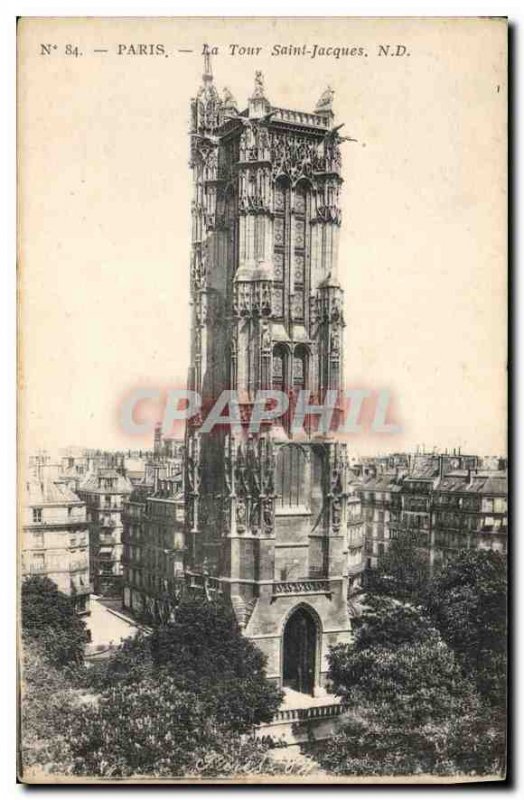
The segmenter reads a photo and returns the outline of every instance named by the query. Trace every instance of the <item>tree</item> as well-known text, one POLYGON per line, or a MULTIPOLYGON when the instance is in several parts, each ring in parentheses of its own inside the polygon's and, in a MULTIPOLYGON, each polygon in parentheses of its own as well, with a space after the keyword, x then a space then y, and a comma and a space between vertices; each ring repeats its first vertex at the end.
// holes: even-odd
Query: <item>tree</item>
POLYGON ((430 638, 425 642, 406 643, 395 647, 379 645, 363 649, 351 649, 344 645, 335 648, 330 661, 329 678, 333 681, 336 693, 357 708, 366 707, 369 713, 376 713, 383 722, 408 729, 441 722, 457 711, 462 712, 473 696, 471 686, 465 681, 451 651, 442 640, 430 638))
MULTIPOLYGON (((51 773, 109 777, 139 775, 169 776, 182 775, 205 776, 277 772, 277 765, 272 762, 266 743, 240 736, 211 715, 208 706, 193 693, 181 691, 173 678, 162 672, 135 680, 132 686, 119 675, 114 685, 106 684, 105 690, 96 694, 86 692, 78 683, 80 673, 51 665, 39 642, 30 641, 24 651, 21 760, 24 775, 30 777, 32 769, 39 768, 51 773)), ((129 658, 130 649, 128 642, 125 650, 129 658)))
POLYGON ((329 678, 337 694, 354 705, 366 704, 377 705, 381 718, 411 727, 441 720, 464 698, 469 697, 471 688, 464 679, 452 653, 421 610, 388 598, 369 598, 351 644, 332 647, 329 657, 329 678))
POLYGON ((131 686, 152 676, 154 672, 154 667, 151 652, 151 636, 140 632, 124 640, 116 650, 108 657, 100 661, 91 664, 83 677, 84 682, 95 691, 103 691, 110 687, 115 687, 119 685, 131 686))
POLYGON ((133 691, 121 684, 104 692, 95 706, 87 707, 81 717, 77 717, 71 732, 71 744, 74 758, 72 770, 74 774, 110 777, 127 777, 135 775, 174 776, 179 775, 201 777, 276 772, 268 752, 268 747, 257 740, 244 738, 210 715, 207 705, 194 693, 180 690, 174 677, 164 674, 152 680, 142 681, 133 686, 133 691))
POLYGON ((407 531, 391 541, 387 550, 379 559, 377 567, 366 574, 367 589, 372 593, 391 596, 401 600, 417 604, 422 600, 429 577, 429 565, 426 557, 417 545, 412 533, 407 531))
POLYGON ((350 708, 351 720, 342 732, 320 748, 318 756, 321 764, 332 771, 347 774, 409 774, 426 773, 450 774, 464 770, 489 773, 499 761, 499 753, 489 748, 481 748, 466 761, 461 741, 466 726, 470 733, 484 724, 479 698, 471 684, 465 679, 453 653, 421 611, 389 599, 369 600, 352 645, 341 645, 330 650, 328 675, 334 690, 350 708))
POLYGON ((32 577, 25 580, 22 586, 21 619, 23 639, 40 642, 51 662, 57 665, 78 664, 82 662, 86 640, 86 625, 76 614, 73 601, 58 589, 49 578, 32 577))
POLYGON ((177 608, 174 622, 156 629, 151 640, 151 651, 155 667, 167 670, 181 690, 193 692, 205 702, 211 713, 237 731, 248 731, 255 724, 271 720, 282 699, 282 693, 265 676, 265 656, 242 634, 230 605, 221 600, 209 601, 200 597, 185 596, 177 608))
POLYGON ((466 675, 474 681, 480 693, 490 703, 502 709, 505 705, 506 697, 507 598, 507 578, 506 559, 502 554, 490 551, 462 550, 452 562, 447 564, 431 582, 428 591, 427 608, 444 639, 457 655, 466 675))
MULTIPOLYGON (((104 663, 81 667, 73 671, 68 666, 50 667, 44 645, 40 674, 53 675, 65 694, 58 695, 51 691, 48 698, 34 668, 28 675, 28 693, 32 696, 28 722, 23 724, 24 764, 42 764, 66 774, 127 777, 133 775, 187 775, 202 776, 283 772, 282 768, 271 760, 267 744, 253 738, 254 725, 272 717, 283 696, 264 675, 265 657, 241 633, 231 608, 222 601, 211 602, 199 597, 184 597, 177 608, 175 622, 157 629, 147 636, 141 634, 127 641, 104 663), (55 696, 67 698, 62 705, 54 702, 55 696), (46 718, 49 742, 45 742, 46 718)), ((32 605, 28 620, 36 620, 41 612, 32 605)), ((28 638, 29 649, 42 646, 35 638, 28 638)), ((60 630, 56 621, 52 630, 60 630)))
POLYGON ((416 607, 387 596, 368 594, 364 602, 364 613, 354 620, 354 629, 353 648, 360 650, 375 646, 381 646, 393 648, 403 644, 412 644, 437 639, 439 635, 431 620, 421 607, 416 607))
POLYGON ((24 648, 22 667, 21 696, 21 758, 23 770, 36 766, 61 770, 66 769, 71 760, 67 730, 67 722, 69 710, 75 703, 74 691, 67 675, 49 662, 43 645, 31 639, 24 648))
POLYGON ((267 745, 246 736, 258 722, 271 719, 281 700, 281 693, 267 679, 264 671, 265 659, 258 649, 242 635, 231 607, 221 600, 211 602, 201 596, 187 596, 182 598, 176 609, 174 622, 157 627, 150 636, 140 635, 123 643, 115 655, 91 675, 91 684, 104 689, 96 704, 88 708, 76 722, 71 737, 75 774, 110 776, 151 775, 179 775, 210 776, 275 771, 276 767, 269 757, 267 745))

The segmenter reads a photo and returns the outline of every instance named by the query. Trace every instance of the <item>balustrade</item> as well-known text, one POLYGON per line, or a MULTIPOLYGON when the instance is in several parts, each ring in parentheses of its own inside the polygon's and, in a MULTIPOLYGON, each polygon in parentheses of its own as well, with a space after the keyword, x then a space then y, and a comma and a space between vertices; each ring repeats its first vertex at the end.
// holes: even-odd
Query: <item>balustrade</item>
POLYGON ((329 580, 323 579, 310 579, 306 578, 301 580, 291 581, 278 581, 273 583, 273 595, 306 594, 330 594, 330 584, 329 580))

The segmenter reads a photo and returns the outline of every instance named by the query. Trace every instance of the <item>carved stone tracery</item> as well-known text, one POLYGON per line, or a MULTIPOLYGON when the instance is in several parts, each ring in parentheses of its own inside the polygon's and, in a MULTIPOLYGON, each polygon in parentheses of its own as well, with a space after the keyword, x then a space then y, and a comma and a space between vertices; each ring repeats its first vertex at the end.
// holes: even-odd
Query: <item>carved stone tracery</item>
POLYGON ((237 317, 266 317, 271 315, 272 311, 272 285, 271 281, 261 280, 262 281, 244 282, 240 281, 235 284, 233 303, 233 314, 237 317))
MULTIPOLYGON (((287 416, 276 425, 267 421, 251 440, 248 428, 258 388, 280 387, 290 395, 290 407, 301 387, 311 389, 311 398, 320 403, 326 389, 339 386, 343 365, 342 350, 343 316, 342 289, 331 273, 335 273, 340 205, 340 137, 332 119, 332 90, 326 90, 313 114, 272 108, 265 96, 261 74, 256 77, 255 90, 245 111, 239 112, 229 90, 220 100, 207 71, 203 86, 195 101, 191 145, 194 187, 191 286, 193 309, 193 357, 191 386, 211 397, 226 387, 238 390, 242 432, 220 429, 217 436, 202 434, 202 447, 194 424, 188 423, 186 470, 186 509, 191 548, 211 571, 223 568, 223 587, 232 586, 234 608, 241 627, 246 627, 253 612, 257 582, 271 574, 271 563, 273 543, 267 540, 284 536, 288 516, 294 512, 285 486, 297 479, 297 507, 305 518, 311 501, 311 520, 304 520, 301 533, 315 540, 294 581, 275 581, 273 595, 330 593, 334 584, 329 577, 332 564, 340 571, 341 556, 337 554, 346 520, 345 470, 343 452, 320 438, 301 444, 305 458, 284 467, 279 455, 293 437, 287 416)), ((282 575, 275 556, 275 575, 282 575)), ((306 438, 312 433, 305 425, 306 438)))

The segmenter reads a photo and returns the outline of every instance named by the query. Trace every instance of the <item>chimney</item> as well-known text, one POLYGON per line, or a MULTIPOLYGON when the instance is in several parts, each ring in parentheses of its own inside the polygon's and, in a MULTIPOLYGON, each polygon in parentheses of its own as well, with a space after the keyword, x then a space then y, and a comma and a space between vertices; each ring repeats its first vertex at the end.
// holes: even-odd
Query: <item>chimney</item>
POLYGON ((161 423, 156 423, 154 431, 154 451, 155 455, 159 455, 161 453, 162 445, 162 428, 161 423))

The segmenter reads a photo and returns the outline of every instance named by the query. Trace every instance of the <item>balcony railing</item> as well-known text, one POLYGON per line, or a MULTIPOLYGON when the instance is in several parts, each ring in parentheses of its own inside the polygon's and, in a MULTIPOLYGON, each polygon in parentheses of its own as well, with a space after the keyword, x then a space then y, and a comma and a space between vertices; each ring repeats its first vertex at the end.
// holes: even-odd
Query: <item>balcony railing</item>
POLYGON ((99 527, 100 529, 104 529, 109 532, 113 530, 117 527, 115 522, 104 517, 102 517, 97 520, 93 520, 93 523, 99 527))
POLYGON ((24 527, 31 529, 35 529, 39 531, 44 531, 48 529, 62 530, 73 529, 85 530, 88 526, 88 519, 84 516, 82 517, 73 517, 69 518, 65 517, 55 517, 38 520, 30 520, 24 527))
POLYGON ((307 578, 294 581, 277 581, 273 583, 273 596, 312 594, 330 594, 331 590, 329 580, 323 579, 310 579, 307 578))
POLYGON ((340 703, 321 706, 315 706, 307 708, 289 709, 281 709, 276 712, 272 721, 293 722, 314 719, 335 717, 344 713, 347 709, 346 705, 340 703))
POLYGON ((273 108, 273 119, 279 121, 290 122, 296 124, 305 125, 318 128, 323 128, 327 127, 325 118, 320 115, 280 108, 273 108))

